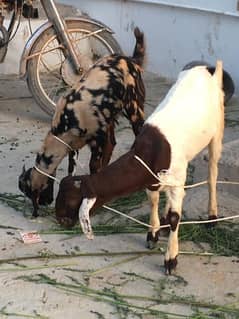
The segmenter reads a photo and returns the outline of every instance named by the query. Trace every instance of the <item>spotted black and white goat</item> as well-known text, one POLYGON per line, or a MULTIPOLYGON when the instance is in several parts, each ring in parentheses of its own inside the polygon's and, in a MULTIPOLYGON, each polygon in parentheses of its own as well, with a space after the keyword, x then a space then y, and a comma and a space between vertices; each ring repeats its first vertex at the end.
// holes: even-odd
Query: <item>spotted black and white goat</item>
MULTIPOLYGON (((35 167, 23 171, 19 179, 19 187, 28 197, 32 199, 34 209, 33 216, 37 216, 38 204, 48 204, 52 202, 53 198, 53 180, 42 174, 41 171, 49 175, 55 175, 56 169, 64 157, 69 153, 72 155, 74 151, 79 149, 86 145, 90 147, 91 152, 90 167, 90 172, 95 173, 108 164, 116 143, 114 133, 114 129, 118 117, 121 113, 128 119, 131 124, 134 134, 138 134, 144 122, 144 110, 145 90, 142 78, 142 71, 145 55, 145 47, 144 34, 136 27, 134 33, 136 40, 133 56, 129 57, 120 55, 112 55, 105 57, 92 66, 75 86, 67 96, 63 97, 58 101, 52 123, 51 129, 48 133, 43 143, 41 151, 37 155, 35 163, 35 167)), ((72 156, 70 156, 69 166, 70 174, 73 169, 72 160, 72 156)))
POLYGON ((165 268, 168 275, 176 267, 178 251, 178 232, 182 209, 183 199, 185 194, 184 187, 188 162, 194 158, 201 150, 208 146, 209 150, 209 174, 208 178, 209 190, 209 202, 208 211, 210 219, 217 219, 216 183, 218 172, 217 164, 221 153, 224 124, 224 95, 222 89, 222 62, 218 60, 215 72, 212 76, 205 66, 198 66, 189 70, 181 72, 176 83, 171 89, 165 98, 146 121, 139 134, 136 138, 131 150, 97 174, 71 177, 66 177, 61 181, 56 201, 56 218, 63 226, 72 226, 79 220, 85 234, 91 238, 92 234, 89 216, 94 209, 115 198, 126 195, 146 188, 151 205, 150 228, 147 237, 148 241, 157 241, 160 224, 158 213, 158 207, 160 191, 165 191, 167 196, 165 219, 170 225, 170 231, 168 245, 165 257, 165 268), (139 159, 143 161, 151 170, 155 174, 159 174, 161 183, 148 171, 139 159))

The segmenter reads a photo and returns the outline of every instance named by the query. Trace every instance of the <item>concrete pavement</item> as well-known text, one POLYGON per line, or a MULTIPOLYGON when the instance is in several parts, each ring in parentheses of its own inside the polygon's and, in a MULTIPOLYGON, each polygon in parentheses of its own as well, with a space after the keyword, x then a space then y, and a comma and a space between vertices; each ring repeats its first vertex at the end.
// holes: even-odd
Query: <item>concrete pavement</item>
MULTIPOLYGON (((238 312, 239 288, 238 256, 201 256, 200 253, 209 250, 208 245, 183 241, 180 245, 180 250, 190 252, 179 256, 179 264, 175 276, 165 277, 163 269, 163 256, 158 250, 152 255, 148 255, 145 245, 145 232, 141 233, 117 234, 104 236, 97 234, 94 241, 89 241, 82 235, 70 235, 54 232, 58 227, 52 212, 35 220, 31 218, 31 211, 28 205, 14 209, 0 201, 0 318, 57 318, 84 318, 88 319, 135 318, 151 319, 156 318, 176 318, 180 315, 192 319, 196 310, 211 311, 210 307, 201 306, 209 303, 219 306, 233 304, 238 312), (43 243, 24 245, 20 239, 19 229, 27 231, 34 230, 41 232, 43 243), (56 259, 57 254, 65 255, 56 259)), ((0 76, 0 196, 9 193, 13 196, 20 194, 17 184, 18 177, 24 163, 27 168, 33 165, 35 156, 50 125, 50 119, 38 107, 30 95, 25 83, 12 76, 0 76)), ((223 155, 220 166, 220 174, 225 177, 230 173, 230 178, 239 179, 238 166, 239 109, 238 101, 235 97, 226 109, 226 124, 223 155)), ((170 83, 146 72, 145 77, 147 93, 146 113, 149 115, 170 87, 170 83)), ((206 188, 188 191, 185 199, 184 217, 191 218, 205 217, 207 195, 206 188)), ((234 214, 238 208, 238 189, 221 189, 219 193, 219 211, 224 215, 234 214)), ((120 126, 116 131, 117 146, 114 152, 113 160, 126 151, 133 141, 133 135, 126 121, 120 120, 120 126)), ((206 154, 200 154, 193 163, 195 180, 204 178, 206 163, 206 154)), ((121 217, 117 218, 110 213, 104 213, 93 220, 95 225, 112 220, 113 225, 129 224, 121 217)), ((145 198, 132 208, 132 215, 148 215, 149 208, 145 198)), ((87 172, 89 153, 87 149, 80 150, 81 171, 87 172)), ((65 161, 57 172, 58 179, 67 174, 65 161)), ((165 249, 166 239, 162 238, 160 242, 161 247, 165 249)), ((121 206, 123 211, 128 206, 121 206)), ((236 318, 231 315, 227 318, 236 318)))

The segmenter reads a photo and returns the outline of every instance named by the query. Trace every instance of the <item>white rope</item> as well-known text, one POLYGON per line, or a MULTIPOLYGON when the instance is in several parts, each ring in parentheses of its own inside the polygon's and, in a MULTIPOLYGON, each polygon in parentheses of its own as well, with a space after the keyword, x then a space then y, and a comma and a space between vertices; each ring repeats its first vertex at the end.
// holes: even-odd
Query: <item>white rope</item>
POLYGON ((135 218, 125 214, 126 213, 123 213, 117 210, 112 208, 105 205, 101 206, 105 208, 105 209, 109 210, 118 214, 134 221, 137 223, 142 225, 146 227, 153 227, 151 226, 150 225, 139 220, 135 218))
MULTIPOLYGON (((159 181, 160 182, 156 184, 152 184, 152 186, 159 186, 159 185, 171 187, 178 187, 191 188, 206 184, 208 183, 208 181, 204 181, 200 182, 190 185, 178 185, 166 183, 162 182, 161 178, 160 177, 160 172, 156 175, 142 159, 136 155, 134 155, 135 159, 139 161, 151 174, 153 177, 159 181)), ((169 174, 167 170, 162 170, 161 172, 165 174, 169 174)))
POLYGON ((227 181, 217 181, 217 184, 226 184, 239 185, 239 182, 227 181))
MULTIPOLYGON (((67 143, 55 135, 53 135, 55 139, 56 139, 60 142, 66 146, 72 151, 76 152, 76 150, 75 150, 67 143)), ((76 158, 81 169, 85 168, 85 165, 81 164, 81 163, 78 158, 78 154, 76 158)))
MULTIPOLYGON (((136 155, 134 155, 135 159, 139 161, 151 174, 154 178, 158 180, 159 182, 158 184, 154 184, 151 186, 159 186, 159 185, 171 187, 183 187, 186 189, 192 188, 206 184, 208 184, 208 181, 203 181, 199 182, 189 185, 177 185, 165 183, 162 182, 160 176, 159 177, 160 172, 156 175, 141 158, 136 155)), ((218 181, 215 183, 220 184, 224 184, 239 185, 239 182, 227 181, 218 181)), ((163 173, 169 174, 166 169, 161 171, 163 173)))
MULTIPOLYGON (((193 224, 205 224, 219 222, 223 221, 228 220, 239 218, 239 215, 233 215, 235 216, 223 217, 216 219, 211 220, 193 221, 183 221, 179 223, 180 225, 193 224)), ((142 226, 153 228, 152 225, 142 222, 137 219, 119 211, 115 209, 109 207, 105 205, 101 206, 107 209, 114 212, 118 214, 134 221, 139 224, 144 225, 142 226)), ((170 224, 166 224, 168 225, 161 225, 159 229, 164 228, 170 227, 170 224)), ((158 228, 157 226, 156 228, 158 228)))
POLYGON ((206 224, 215 222, 219 222, 223 221, 228 220, 239 218, 239 215, 232 215, 234 216, 223 217, 215 219, 209 220, 205 220, 195 221, 197 222, 193 221, 188 221, 180 222, 180 224, 206 224))
MULTIPOLYGON (((233 215, 233 216, 218 218, 218 219, 199 221, 186 221, 178 223, 181 225, 190 224, 205 224, 217 222, 234 219, 239 218, 239 215, 233 215)), ((135 218, 117 210, 109 207, 110 206, 103 205, 102 207, 115 213, 125 217, 136 222, 137 223, 149 228, 154 228, 154 227, 135 218)), ((60 180, 54 177, 39 169, 38 167, 34 166, 35 169, 40 173, 52 179, 58 183, 60 183, 60 180)), ((158 179, 158 176, 157 176, 152 172, 142 160, 135 155, 135 158, 141 162, 152 174, 153 175, 158 179)), ((239 184, 238 182, 228 182, 220 181, 217 183, 234 184, 239 184)), ((189 186, 193 186, 195 187, 199 185, 205 184, 205 182, 200 182, 198 183, 193 185, 189 185, 189 186)), ((170 227, 170 223, 166 225, 162 225, 161 224, 160 229, 170 227)))
MULTIPOLYGON (((159 184, 161 184, 160 180, 159 176, 154 173, 141 158, 136 155, 134 155, 135 159, 139 161, 151 174, 156 179, 160 182, 159 184)), ((156 187, 156 184, 155 185, 156 187)))
POLYGON ((43 175, 47 176, 48 178, 52 179, 58 183, 60 183, 60 180, 56 178, 51 175, 50 175, 47 173, 43 171, 36 166, 33 167, 37 170, 37 171, 43 175))
MULTIPOLYGON (((33 167, 37 170, 37 171, 43 175, 44 175, 51 179, 55 181, 59 184, 60 184, 60 180, 55 177, 54 177, 51 175, 43 171, 36 166, 33 167)), ((68 147, 71 151, 74 151, 74 149, 67 143, 55 135, 53 133, 53 137, 61 143, 68 147)))
POLYGON ((55 135, 53 133, 53 137, 60 142, 66 146, 72 151, 74 151, 74 149, 67 143, 55 135))

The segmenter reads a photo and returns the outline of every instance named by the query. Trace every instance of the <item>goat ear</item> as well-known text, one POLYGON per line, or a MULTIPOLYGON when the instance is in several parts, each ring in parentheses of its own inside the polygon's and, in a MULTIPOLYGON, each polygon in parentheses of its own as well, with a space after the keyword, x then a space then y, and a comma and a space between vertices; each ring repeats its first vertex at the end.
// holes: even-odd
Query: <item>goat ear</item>
POLYGON ((26 170, 25 168, 25 164, 24 163, 22 170, 22 174, 25 174, 26 170))

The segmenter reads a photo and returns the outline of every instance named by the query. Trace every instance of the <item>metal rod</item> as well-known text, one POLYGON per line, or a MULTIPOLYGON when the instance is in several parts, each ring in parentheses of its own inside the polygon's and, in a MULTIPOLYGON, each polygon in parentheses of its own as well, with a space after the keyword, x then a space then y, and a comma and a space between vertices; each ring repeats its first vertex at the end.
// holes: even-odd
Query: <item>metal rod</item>
POLYGON ((66 49, 66 57, 70 59, 74 68, 75 70, 77 74, 80 69, 80 65, 76 51, 72 43, 68 33, 67 26, 65 22, 61 17, 55 4, 53 0, 41 0, 41 4, 46 14, 49 21, 53 24, 56 31, 56 35, 59 40, 63 44, 66 49))

